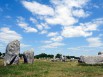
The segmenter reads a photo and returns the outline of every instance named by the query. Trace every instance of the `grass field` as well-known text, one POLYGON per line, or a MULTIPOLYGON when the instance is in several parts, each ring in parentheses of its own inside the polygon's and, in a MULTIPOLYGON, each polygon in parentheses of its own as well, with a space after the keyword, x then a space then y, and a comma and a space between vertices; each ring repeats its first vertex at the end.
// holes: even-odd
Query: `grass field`
POLYGON ((79 65, 76 61, 72 62, 59 62, 43 61, 39 61, 37 60, 33 63, 35 64, 24 64, 23 65, 22 60, 19 65, 13 65, 4 67, 2 63, 4 61, 0 60, 0 77, 103 77, 103 68, 102 64, 101 66, 96 65, 94 66, 87 66, 79 65))

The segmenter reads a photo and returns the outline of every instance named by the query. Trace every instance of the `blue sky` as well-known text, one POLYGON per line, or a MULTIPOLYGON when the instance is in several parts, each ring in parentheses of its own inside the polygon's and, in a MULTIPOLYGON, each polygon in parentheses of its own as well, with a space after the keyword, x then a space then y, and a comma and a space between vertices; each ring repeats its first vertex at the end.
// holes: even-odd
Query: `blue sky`
POLYGON ((76 56, 85 55, 98 55, 96 54, 100 51, 103 51, 103 5, 103 1, 101 0, 0 0, 0 50, 1 52, 5 52, 6 45, 11 41, 16 39, 20 40, 21 44, 21 48, 20 52, 22 53, 23 51, 28 50, 32 48, 34 48, 35 55, 42 53, 53 54, 62 53, 60 54, 67 55, 72 55, 76 56))

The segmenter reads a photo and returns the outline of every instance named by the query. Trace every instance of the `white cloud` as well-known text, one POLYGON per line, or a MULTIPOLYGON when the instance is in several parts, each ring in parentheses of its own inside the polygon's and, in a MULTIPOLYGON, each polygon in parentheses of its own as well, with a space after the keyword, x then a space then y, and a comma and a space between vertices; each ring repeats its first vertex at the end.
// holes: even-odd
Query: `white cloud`
POLYGON ((103 43, 99 37, 92 37, 85 39, 89 42, 89 46, 92 47, 98 47, 103 45, 103 43))
POLYGON ((36 25, 39 30, 43 30, 43 26, 39 24, 40 25, 36 25))
POLYGON ((43 30, 50 29, 50 28, 47 23, 40 23, 42 24, 37 24, 36 26, 39 30, 43 30))
POLYGON ((50 33, 46 36, 51 37, 50 40, 55 41, 62 41, 64 36, 65 38, 74 37, 86 37, 91 36, 93 35, 93 31, 97 31, 99 26, 102 24, 103 24, 103 18, 93 20, 93 21, 85 23, 79 23, 79 19, 82 18, 90 16, 90 14, 85 7, 88 3, 90 1, 88 0, 50 0, 50 2, 52 6, 53 7, 49 7, 48 5, 41 4, 35 1, 31 2, 26 1, 22 1, 23 6, 27 9, 34 14, 39 14, 35 16, 39 17, 37 18, 39 19, 43 21, 43 22, 37 25, 37 27, 40 31, 41 29, 41 34, 45 34, 47 33, 45 29, 49 29, 51 27, 47 25, 49 24, 52 25, 57 25, 59 24, 62 29, 61 34, 59 33, 50 33), (75 25, 75 24, 79 24, 80 25, 75 25), (61 36, 57 35, 60 34, 61 36), (85 8, 85 11, 84 9, 85 8))
POLYGON ((30 17, 30 21, 33 21, 31 22, 35 24, 38 23, 37 20, 32 17, 30 17))
POLYGON ((30 47, 32 45, 27 45, 22 43, 19 45, 23 48, 30 47))
MULTIPOLYGON (((38 14, 38 18, 41 18, 39 19, 44 21, 45 19, 45 22, 43 23, 38 24, 37 27, 40 30, 49 29, 50 27, 46 24, 53 24, 58 25, 58 24, 63 26, 64 27, 62 32, 62 36, 67 37, 73 37, 86 36, 84 37, 92 35, 92 32, 84 31, 83 27, 74 27, 73 25, 78 22, 79 18, 81 17, 85 17, 89 16, 89 13, 83 9, 85 5, 90 1, 88 0, 81 0, 83 1, 79 0, 52 0, 50 1, 53 7, 50 7, 46 5, 42 4, 39 3, 35 1, 31 2, 26 1, 22 1, 23 6, 27 9, 34 14, 38 14), (73 17, 75 16, 78 18, 73 17), (79 29, 80 31, 80 32, 78 31, 79 29), (41 16, 44 15, 46 16, 41 16), (48 16, 49 15, 51 16, 48 16), (41 19, 42 18, 44 19, 41 19)), ((54 35, 56 35, 52 33, 47 35, 50 36, 50 37, 54 35)), ((33 17, 31 20, 35 21, 34 20, 33 17)), ((53 38, 51 39, 56 39, 57 37, 53 38)), ((42 33, 44 33, 43 30, 42 33)))
POLYGON ((84 1, 78 0, 52 0, 50 1, 53 7, 50 7, 46 5, 42 4, 39 3, 35 1, 31 2, 26 1, 22 1, 23 6, 27 9, 34 14, 38 14, 40 16, 37 16, 41 19, 42 17, 44 21, 45 20, 47 23, 52 24, 56 24, 56 25, 58 24, 66 26, 68 25, 72 25, 76 23, 77 21, 78 23, 78 19, 77 19, 73 16, 82 17, 86 17, 90 14, 89 13, 83 10, 83 7, 87 4, 88 0, 82 0, 84 1), (43 16, 41 15, 45 15, 45 17, 43 16), (75 6, 75 10, 74 8, 75 6), (49 15, 51 16, 48 16, 49 15))
POLYGON ((19 25, 19 26, 25 30, 25 32, 37 32, 37 29, 30 27, 29 27, 27 23, 22 22, 17 24, 19 25))
POLYGON ((16 39, 19 40, 23 39, 22 38, 22 36, 16 32, 12 30, 11 31, 8 27, 4 27, 0 29, 0 41, 7 43, 16 39))
POLYGON ((41 34, 45 34, 49 31, 43 30, 39 33, 41 34))
POLYGON ((48 41, 44 41, 42 42, 47 44, 49 43, 52 43, 52 41, 48 40, 50 41, 46 40, 48 41))
POLYGON ((33 33, 37 32, 37 29, 34 28, 29 26, 28 24, 24 22, 24 18, 20 17, 19 17, 17 21, 18 22, 18 26, 19 26, 25 30, 25 32, 35 32, 33 33))
POLYGON ((45 29, 50 29, 50 28, 47 23, 41 23, 41 24, 44 28, 45 29))
POLYGON ((50 32, 50 34, 49 32, 47 36, 50 37, 57 36, 58 34, 58 32, 50 32))
POLYGON ((62 0, 67 6, 73 8, 71 7, 83 8, 84 4, 85 6, 86 4, 89 0, 64 0, 66 1, 62 0))
POLYGON ((73 11, 73 15, 77 17, 85 17, 89 16, 89 13, 84 11, 83 9, 78 9, 80 10, 75 10, 73 11))
POLYGON ((33 33, 37 32, 37 29, 31 27, 27 27, 26 29, 25 27, 26 32, 35 32, 33 33))
POLYGON ((53 15, 54 13, 53 9, 50 7, 46 5, 41 4, 35 1, 31 2, 26 1, 22 1, 22 3, 24 6, 26 8, 31 12, 34 14, 43 15, 53 15))
POLYGON ((56 41, 62 41, 63 39, 63 37, 61 36, 57 36, 53 37, 49 40, 56 41))
POLYGON ((75 26, 71 26, 69 27, 65 27, 62 32, 62 36, 67 37, 77 37, 84 36, 85 37, 93 35, 91 34, 93 33, 84 31, 82 27, 81 26, 73 27, 75 26))
POLYGON ((80 25, 83 26, 83 24, 86 28, 85 29, 86 31, 91 30, 93 30, 94 31, 99 29, 97 28, 103 24, 103 18, 97 18, 99 19, 94 19, 93 21, 82 24, 80 25))
POLYGON ((55 7, 55 15, 52 17, 51 18, 49 17, 46 18, 46 22, 50 24, 57 24, 55 25, 59 24, 64 26, 71 25, 77 22, 78 20, 73 17, 72 14, 71 10, 67 9, 69 8, 63 5, 59 5, 55 7))
POLYGON ((84 11, 83 7, 87 4, 88 0, 51 0, 51 2, 54 6, 55 10, 55 12, 54 16, 50 17, 47 17, 46 19, 47 23, 52 24, 59 24, 65 26, 69 26, 74 24, 78 22, 78 19, 73 16, 80 17, 85 17, 89 16, 89 13, 85 11, 84 11))
POLYGON ((24 28, 28 27, 28 24, 27 24, 23 22, 17 24, 22 28, 24 28))
POLYGON ((51 4, 52 3, 56 5, 64 4, 69 7, 71 8, 74 7, 82 8, 89 0, 51 0, 51 4))
POLYGON ((80 36, 85 37, 90 36, 94 33, 92 32, 98 30, 98 28, 102 23, 103 25, 103 18, 98 18, 100 19, 96 19, 90 22, 86 23, 81 23, 80 26, 72 26, 64 27, 63 31, 62 32, 62 36, 67 37, 82 37, 80 36))
POLYGON ((45 45, 41 47, 45 49, 48 48, 55 48, 66 45, 64 43, 54 42, 52 43, 50 43, 46 45, 45 45))
MULTIPOLYGON (((72 48, 67 48, 69 51, 77 53, 78 52, 78 53, 81 52, 81 53, 84 53, 82 55, 86 55, 85 53, 93 53, 96 52, 96 55, 99 51, 102 51, 103 49, 101 45, 100 47, 93 47, 93 46, 79 46, 79 47, 74 47, 74 48, 72 47, 72 48)), ((93 55, 93 54, 88 54, 88 55, 93 55)), ((80 54, 81 55, 81 54, 80 54)))

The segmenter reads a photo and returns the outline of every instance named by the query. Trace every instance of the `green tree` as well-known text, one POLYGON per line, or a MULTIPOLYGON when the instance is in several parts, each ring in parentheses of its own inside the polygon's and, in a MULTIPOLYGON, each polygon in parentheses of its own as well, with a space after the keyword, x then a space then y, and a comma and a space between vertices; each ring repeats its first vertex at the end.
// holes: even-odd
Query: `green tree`
POLYGON ((59 58, 63 55, 59 54, 58 54, 57 53, 56 58, 59 58))
POLYGON ((0 57, 2 55, 1 51, 0 53, 0 57))
POLYGON ((50 55, 50 54, 46 56, 49 58, 53 58, 54 56, 55 55, 50 55))
POLYGON ((42 54, 36 55, 33 57, 38 59, 41 58, 53 58, 55 56, 50 54, 49 55, 44 53, 40 53, 42 54))

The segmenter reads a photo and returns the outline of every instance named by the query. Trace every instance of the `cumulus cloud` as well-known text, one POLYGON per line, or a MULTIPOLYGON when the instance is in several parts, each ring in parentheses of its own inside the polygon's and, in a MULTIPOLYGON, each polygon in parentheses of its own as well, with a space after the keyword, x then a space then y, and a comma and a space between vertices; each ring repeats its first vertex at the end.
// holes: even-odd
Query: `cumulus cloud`
POLYGON ((88 32, 83 30, 83 28, 79 26, 80 27, 76 26, 78 27, 71 26, 69 27, 65 27, 62 32, 62 36, 67 37, 77 37, 84 36, 85 37, 93 35, 92 34, 92 32, 88 32))
POLYGON ((98 47, 103 45, 103 43, 99 37, 91 37, 86 39, 89 44, 90 47, 98 47))
POLYGON ((51 0, 51 2, 54 6, 55 8, 55 12, 54 16, 46 18, 46 21, 50 24, 59 24, 64 26, 68 26, 69 24, 69 26, 74 24, 78 22, 78 19, 80 17, 85 17, 89 16, 89 13, 85 11, 84 11, 83 7, 87 4, 88 0, 81 0, 83 1, 79 0, 51 0), (78 17, 78 18, 74 18, 77 17, 78 17))
POLYGON ((4 27, 0 29, 0 41, 7 43, 16 39, 21 40, 22 38, 22 36, 15 31, 11 30, 7 27, 4 27))
POLYGON ((73 12, 73 16, 80 17, 86 17, 90 15, 90 14, 86 12, 82 9, 78 9, 80 10, 74 10, 73 12))
POLYGON ((62 32, 62 36, 67 37, 82 37, 80 36, 85 37, 90 36, 94 33, 92 32, 98 30, 98 28, 102 23, 103 25, 103 18, 98 18, 100 19, 96 19, 90 22, 84 23, 82 23, 78 26, 72 26, 64 27, 63 31, 62 32))
POLYGON ((30 17, 30 21, 35 24, 38 23, 37 20, 32 17, 30 17))
POLYGON ((51 33, 47 33, 49 34, 46 36, 51 37, 58 35, 58 32, 49 32, 51 33))
MULTIPOLYGON (((48 44, 42 47, 47 48, 55 48, 59 46, 63 46, 64 44, 60 42, 63 40, 63 37, 67 38, 76 37, 87 37, 92 36, 94 31, 97 31, 99 26, 102 24, 103 24, 103 18, 101 18, 95 19, 89 22, 85 22, 81 23, 79 21, 80 18, 85 18, 91 15, 93 13, 88 12, 85 7, 86 6, 89 4, 87 3, 91 0, 50 0, 50 2, 52 6, 41 4, 35 1, 30 1, 32 2, 26 1, 21 1, 24 7, 30 11, 33 15, 38 14, 36 15, 40 21, 40 23, 35 26, 40 30, 41 34, 47 34, 47 36, 50 38, 48 43, 46 43, 48 44), (50 29, 51 25, 57 25, 63 28, 62 29, 60 32, 61 33, 53 32, 48 32, 48 35, 46 29, 50 29)), ((101 43, 100 41, 96 42, 94 42, 98 44, 97 46, 101 45, 101 43)), ((31 18, 30 20, 34 23, 35 23, 35 19, 31 18)), ((90 42, 90 40, 88 37, 87 41, 90 42)), ((98 40, 100 39, 95 39, 95 41, 98 40)), ((90 45, 92 45, 91 43, 90 45)))
POLYGON ((61 36, 57 36, 53 37, 49 40, 56 41, 57 42, 58 41, 62 41, 63 39, 63 37, 61 36))
POLYGON ((71 8, 74 7, 82 8, 89 0, 51 0, 51 4, 52 3, 56 5, 62 4, 61 3, 66 5, 71 8))
POLYGON ((54 16, 45 18, 46 22, 50 24, 54 24, 57 25, 57 24, 65 26, 70 25, 71 25, 77 22, 78 20, 72 16, 72 14, 71 10, 67 9, 69 8, 64 5, 59 5, 55 7, 55 15, 54 16))
POLYGON ((50 43, 46 45, 45 45, 41 47, 45 49, 50 48, 55 48, 66 45, 63 43, 57 42, 53 42, 51 43, 50 43))
POLYGON ((41 23, 41 26, 45 29, 50 29, 50 28, 47 23, 41 23))
POLYGON ((39 24, 37 25, 36 25, 39 30, 43 30, 43 26, 39 24))
POLYGON ((69 0, 50 0, 51 3, 53 7, 51 7, 47 5, 41 4, 35 1, 30 2, 28 1, 22 1, 23 6, 27 9, 32 13, 34 14, 38 14, 40 19, 41 18, 43 17, 43 21, 44 20, 49 24, 54 24, 58 25, 56 24, 65 25, 63 26, 68 25, 72 25, 77 22, 78 22, 78 18, 77 20, 74 16, 79 17, 85 17, 89 16, 89 13, 85 11, 84 11, 83 7, 86 5, 89 0, 82 0, 84 1, 78 0, 71 0, 73 1, 69 0), (43 16, 41 15, 45 15, 45 17, 43 16))
POLYGON ((20 46, 23 48, 32 46, 30 45, 29 45, 21 43, 20 46))
POLYGON ((49 40, 45 40, 47 41, 41 41, 46 44, 51 43, 53 42, 49 40))
POLYGON ((41 34, 45 34, 49 31, 43 30, 39 33, 41 34))
MULTIPOLYGON (((75 36, 76 34, 76 37, 78 32, 79 35, 77 36, 88 36, 92 35, 92 33, 81 31, 80 35, 77 29, 78 28, 72 27, 66 27, 68 26, 72 26, 76 23, 78 23, 78 19, 80 18, 89 16, 89 13, 83 9, 85 5, 90 1, 88 0, 82 0, 84 1, 78 0, 71 0, 73 1, 69 0, 50 0, 51 4, 54 7, 51 7, 47 5, 41 4, 35 1, 30 2, 28 1, 22 1, 23 6, 27 9, 32 13, 34 14, 38 14, 38 17, 41 18, 39 19, 44 21, 45 19, 45 23, 41 23, 37 25, 37 28, 40 30, 47 29, 49 28, 47 24, 52 24, 59 25, 57 24, 64 26, 62 33, 62 34, 64 37, 70 35, 70 37, 75 36), (68 32, 69 29, 72 33, 73 34, 68 34, 71 32, 68 32), (41 16, 44 15, 46 16, 41 16), (72 29, 74 28, 75 30, 72 29), (78 18, 75 18, 76 17, 78 18), (44 19, 41 19, 42 18, 44 19), (67 31, 67 34, 66 32, 67 31)), ((31 17, 31 21, 35 22, 36 21, 32 18, 31 17)), ((49 33, 48 36, 51 36, 49 33)))
POLYGON ((37 29, 30 27, 29 27, 27 23, 23 22, 17 24, 19 25, 19 26, 25 30, 25 32, 37 32, 37 29))
POLYGON ((54 31, 54 33, 52 32, 50 33, 51 37, 49 40, 43 41, 44 45, 41 47, 45 49, 51 48, 55 48, 66 45, 60 41, 64 40, 63 39, 63 37, 61 36, 57 36, 57 33, 56 35, 54 31), (52 35, 52 33, 53 33, 53 34, 52 35))
POLYGON ((103 50, 103 47, 101 46, 100 47, 94 47, 94 46, 78 46, 78 47, 74 47, 74 48, 72 47, 72 48, 67 48, 70 52, 74 52, 74 53, 80 53, 80 57, 81 55, 87 55, 86 53, 88 53, 88 55, 93 55, 93 54, 90 54, 91 52, 93 53, 96 52, 97 55, 98 51, 102 51, 103 50), (80 53, 80 52, 82 52, 80 53), (81 54, 82 53, 82 54, 81 54))
POLYGON ((25 21, 24 23, 24 18, 20 17, 19 17, 17 21, 18 22, 18 26, 19 26, 25 30, 25 32, 35 32, 33 33, 37 32, 37 29, 34 28, 29 26, 29 23, 28 25, 25 21))
POLYGON ((39 23, 41 24, 36 24, 36 28, 37 26, 38 30, 42 30, 40 31, 45 30, 50 29, 50 28, 47 23, 39 23))
POLYGON ((34 14, 43 15, 53 15, 54 13, 54 12, 52 8, 46 5, 41 4, 35 1, 31 2, 27 1, 22 1, 22 3, 24 6, 26 8, 31 12, 34 14))

